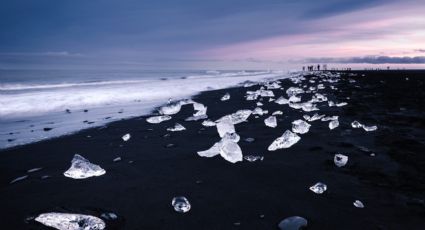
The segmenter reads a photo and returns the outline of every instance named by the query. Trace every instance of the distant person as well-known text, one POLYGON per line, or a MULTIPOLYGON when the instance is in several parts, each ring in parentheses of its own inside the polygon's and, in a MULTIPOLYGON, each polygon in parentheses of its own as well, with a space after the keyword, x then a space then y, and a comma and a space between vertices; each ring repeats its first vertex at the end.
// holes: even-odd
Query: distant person
POLYGON ((303 66, 302 69, 303 73, 305 70, 305 66, 303 66))
POLYGON ((320 64, 317 65, 317 70, 320 71, 320 64))

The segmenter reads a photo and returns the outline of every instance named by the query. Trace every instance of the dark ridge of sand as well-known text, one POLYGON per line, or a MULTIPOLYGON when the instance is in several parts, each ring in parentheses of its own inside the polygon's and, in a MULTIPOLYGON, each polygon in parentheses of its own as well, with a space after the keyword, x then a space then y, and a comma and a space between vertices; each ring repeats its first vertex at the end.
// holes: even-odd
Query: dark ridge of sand
MULTIPOLYGON (((264 125, 265 115, 257 119, 252 115, 247 122, 236 125, 236 131, 241 137, 240 145, 244 155, 254 154, 264 156, 264 161, 231 164, 219 156, 212 158, 200 158, 195 152, 210 148, 219 138, 215 127, 203 127, 200 121, 184 122, 185 118, 193 114, 192 106, 186 106, 170 120, 159 124, 148 124, 143 117, 111 123, 103 128, 94 128, 72 135, 14 148, 0 152, 0 201, 2 205, 0 223, 1 229, 48 229, 42 225, 25 219, 43 212, 62 211, 100 216, 102 212, 114 212, 120 217, 116 221, 106 221, 108 229, 277 229, 277 223, 287 217, 297 215, 308 219, 308 229, 424 229, 425 222, 425 71, 375 71, 371 72, 355 72, 358 76, 343 75, 340 82, 332 84, 338 87, 337 91, 329 90, 328 83, 323 83, 327 88, 319 92, 326 93, 329 99, 336 102, 349 102, 345 107, 328 107, 326 103, 320 103, 318 114, 339 115, 340 127, 329 131, 328 122, 317 121, 311 122, 310 132, 301 136, 302 140, 290 148, 272 152, 266 151, 269 144, 291 127, 291 122, 308 113, 263 100, 263 108, 273 112, 281 109, 285 115, 278 117, 278 126, 272 129, 264 125), (69 168, 72 157, 76 152, 107 170, 103 176, 82 180, 75 180, 64 177, 62 173, 69 168), (171 206, 172 197, 181 195, 187 196, 193 208, 186 214, 176 213, 171 206), (366 132, 361 129, 352 129, 350 123, 354 120, 379 127, 376 132, 366 132), (338 169, 333 162, 334 153, 342 153, 349 156, 348 165, 338 169), (312 192, 307 188, 319 181, 327 184, 328 189, 322 196, 312 192), (168 132, 165 128, 173 126, 177 121, 188 129, 181 132, 168 132), (358 209, 353 206, 354 200, 361 200, 366 208, 358 209), (29 174, 27 179, 11 184, 12 179, 29 174), (121 137, 128 132, 133 137, 127 142, 123 142, 121 137), (246 137, 252 137, 256 140, 251 143, 243 141, 246 137), (27 173, 28 169, 43 167, 39 171, 27 173), (121 157, 122 161, 112 162, 115 157, 121 157), (47 179, 41 180, 42 175, 52 176, 47 179)), ((213 120, 241 109, 254 109, 256 101, 245 101, 245 91, 258 89, 260 85, 248 88, 234 88, 203 93, 193 99, 208 106, 208 115, 213 120), (219 100, 227 91, 231 94, 231 100, 223 102, 219 100)), ((284 90, 295 85, 288 80, 281 80, 284 90)), ((286 92, 281 90, 273 90, 277 98, 286 92)), ((303 102, 312 96, 306 93, 303 102)))

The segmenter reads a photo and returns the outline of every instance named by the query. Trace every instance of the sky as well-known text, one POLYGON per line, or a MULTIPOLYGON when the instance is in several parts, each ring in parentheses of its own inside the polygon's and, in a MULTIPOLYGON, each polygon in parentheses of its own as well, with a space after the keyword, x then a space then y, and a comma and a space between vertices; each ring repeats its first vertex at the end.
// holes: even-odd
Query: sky
POLYGON ((425 67, 425 4, 425 0, 218 0, 211 1, 192 0, 15 0, 2 2, 0 9, 0 69, 29 68, 91 68, 194 69, 275 69, 290 68, 310 63, 328 63, 363 66, 380 64, 399 66, 407 68, 414 66, 425 67))

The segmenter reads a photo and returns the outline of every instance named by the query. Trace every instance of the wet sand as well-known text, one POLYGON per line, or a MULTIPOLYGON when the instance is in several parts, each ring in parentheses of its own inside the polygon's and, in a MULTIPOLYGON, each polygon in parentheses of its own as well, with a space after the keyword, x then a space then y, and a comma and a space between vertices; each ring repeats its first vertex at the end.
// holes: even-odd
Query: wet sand
MULTIPOLYGON (((325 89, 319 91, 333 101, 349 103, 342 107, 329 107, 327 103, 318 103, 319 111, 305 112, 271 102, 264 98, 262 107, 270 113, 256 118, 252 114, 246 122, 234 126, 241 138, 240 145, 244 155, 264 155, 264 161, 229 163, 219 156, 211 158, 201 158, 196 152, 210 148, 219 138, 216 127, 205 127, 201 125, 202 121, 183 121, 194 113, 192 106, 188 104, 170 120, 157 124, 150 124, 142 117, 111 123, 104 127, 89 129, 72 135, 0 151, 0 201, 2 205, 0 223, 3 229, 49 229, 35 221, 26 219, 42 213, 55 211, 88 214, 100 217, 103 212, 117 213, 119 219, 111 221, 106 220, 107 229, 277 229, 277 224, 283 219, 290 216, 302 216, 308 220, 308 229, 423 229, 425 219, 425 71, 360 71, 351 73, 343 73, 339 82, 335 83, 324 82, 325 89), (290 148, 269 152, 266 148, 286 130, 291 128, 291 122, 316 112, 330 116, 338 114, 340 126, 329 131, 328 122, 314 121, 308 133, 301 135, 301 140, 290 148), (63 172, 69 168, 72 157, 78 153, 106 170, 106 175, 80 180, 74 180, 63 176, 63 172), (170 201, 176 196, 186 196, 193 208, 185 214, 175 212, 170 201), (279 116, 276 129, 264 126, 264 119, 277 110, 283 111, 283 115, 279 116), (333 158, 337 152, 349 156, 348 164, 340 169, 334 165, 333 158), (362 129, 353 129, 350 124, 355 120, 378 127, 377 131, 367 132, 362 129), (328 190, 321 195, 310 192, 309 187, 319 181, 327 184, 328 190), (167 129, 177 122, 186 127, 185 131, 170 133, 167 129), (354 200, 361 200, 366 207, 361 209, 353 206, 354 200), (27 179, 11 184, 12 179, 29 174, 27 179), (121 138, 125 133, 131 133, 131 139, 125 143, 121 138), (36 167, 44 168, 31 174, 25 171, 36 167), (256 139, 251 143, 244 141, 248 136, 256 139), (122 161, 112 162, 115 157, 121 157, 122 161), (331 90, 329 85, 334 85, 339 90, 331 90), (45 175, 50 175, 48 179, 40 179, 45 175)), ((205 104, 208 108, 207 114, 212 121, 241 109, 255 109, 257 101, 245 101, 246 90, 259 90, 259 84, 248 88, 242 87, 206 92, 194 97, 195 101, 205 104), (227 91, 231 96, 229 101, 219 101, 227 91)), ((286 89, 296 84, 287 79, 280 82, 284 90, 273 89, 276 98, 286 94, 286 89)), ((312 76, 307 76, 302 85, 314 86, 319 84, 307 82, 312 76)), ((302 94, 303 101, 310 99, 312 94, 302 94)))

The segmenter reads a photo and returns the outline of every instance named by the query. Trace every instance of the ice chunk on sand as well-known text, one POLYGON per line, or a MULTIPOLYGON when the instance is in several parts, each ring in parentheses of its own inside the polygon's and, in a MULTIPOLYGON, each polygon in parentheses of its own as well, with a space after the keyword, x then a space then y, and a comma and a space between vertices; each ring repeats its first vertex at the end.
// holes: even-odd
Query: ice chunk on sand
POLYGON ((266 110, 261 109, 263 108, 258 107, 256 108, 252 111, 252 114, 256 115, 260 115, 260 116, 268 113, 268 111, 266 110))
POLYGON ((109 212, 105 212, 107 213, 102 213, 101 216, 103 219, 110 220, 114 220, 118 218, 118 217, 115 213, 109 212))
POLYGON ((352 127, 355 128, 360 128, 364 126, 360 123, 361 122, 356 121, 353 121, 351 124, 352 127))
POLYGON ((336 104, 337 107, 341 107, 346 105, 349 103, 343 102, 339 103, 336 104))
POLYGON ((175 197, 172 199, 172 203, 171 203, 174 208, 175 211, 180 213, 184 213, 188 212, 191 208, 191 205, 186 197, 182 196, 178 196, 180 197, 175 197))
POLYGON ((304 134, 308 132, 311 125, 306 122, 303 120, 299 119, 292 122, 292 131, 295 133, 304 134))
POLYGON ((123 141, 125 141, 125 142, 129 140, 131 137, 131 136, 129 133, 122 136, 123 141))
POLYGON ((338 116, 332 116, 330 117, 329 116, 321 118, 321 121, 329 121, 336 120, 340 117, 338 116))
POLYGON ((334 129, 339 126, 339 121, 337 120, 332 120, 334 121, 330 121, 329 124, 329 128, 330 130, 334 129))
POLYGON ((289 100, 281 96, 282 97, 280 97, 274 101, 276 102, 275 103, 282 105, 283 104, 288 104, 289 102, 289 100))
POLYGON ((291 97, 291 96, 299 94, 304 93, 304 90, 300 88, 296 87, 291 87, 287 89, 286 92, 289 97, 291 97))
POLYGON ((100 176, 106 173, 107 172, 98 165, 90 163, 89 161, 80 155, 79 154, 75 154, 71 162, 71 166, 68 170, 64 172, 64 176, 69 177, 75 179, 83 179, 95 176, 100 176))
POLYGON ((178 131, 182 131, 186 129, 185 127, 178 123, 176 123, 174 127, 171 127, 167 128, 167 131, 171 131, 175 132, 178 131))
POLYGON ((288 100, 290 102, 297 103, 295 102, 300 102, 301 101, 301 97, 297 97, 296 95, 292 95, 288 100))
POLYGON ((122 160, 121 157, 117 157, 113 159, 113 162, 117 162, 122 160))
POLYGON ((146 121, 149 123, 155 124, 160 123, 164 121, 166 121, 171 119, 171 116, 166 115, 163 115, 159 116, 155 116, 147 118, 146 121))
POLYGON ((303 111, 308 112, 315 111, 319 110, 316 105, 310 102, 303 102, 305 103, 301 103, 301 107, 303 111))
POLYGON ((364 208, 365 207, 363 203, 361 201, 357 200, 356 199, 353 203, 353 205, 357 208, 364 208))
POLYGON ((223 136, 222 140, 228 140, 236 143, 239 142, 240 138, 240 136, 236 133, 227 133, 223 136))
POLYGON ((257 102, 256 105, 259 106, 263 106, 263 103, 259 102, 257 102))
POLYGON ((311 191, 317 194, 321 194, 325 192, 327 189, 327 185, 323 183, 319 182, 309 188, 311 191))
POLYGON ((378 128, 377 126, 368 126, 364 125, 362 126, 364 130, 368 132, 372 131, 376 131, 378 128))
POLYGON ((334 162, 337 167, 342 167, 346 165, 348 161, 348 156, 341 154, 335 154, 334 158, 334 162))
POLYGON ((322 119, 322 118, 326 116, 324 115, 320 115, 316 113, 314 115, 310 117, 309 115, 305 115, 302 117, 306 120, 311 122, 314 121, 322 119))
POLYGON ((224 116, 216 121, 217 123, 223 120, 224 119, 228 119, 229 116, 233 124, 238 124, 246 121, 252 113, 252 111, 250 110, 238 110, 238 111, 229 115, 224 116))
POLYGON ((301 139, 298 135, 288 130, 286 130, 282 136, 273 141, 271 145, 268 148, 269 151, 274 151, 278 149, 284 148, 288 148, 295 144, 296 143, 301 139))
POLYGON ((267 118, 264 121, 265 125, 269 127, 275 128, 277 125, 277 120, 275 116, 271 116, 267 118))
POLYGON ((184 104, 185 103, 178 102, 178 103, 166 105, 162 107, 159 109, 159 113, 163 115, 170 115, 177 114, 181 109, 182 104, 184 104))
POLYGON ((272 113, 273 116, 279 115, 283 115, 283 112, 279 110, 272 113))
POLYGON ((207 114, 207 107, 200 103, 194 102, 193 105, 194 110, 197 111, 193 114, 194 115, 185 119, 187 121, 195 121, 208 118, 207 114))
POLYGON ((219 134, 220 137, 225 137, 223 136, 227 133, 234 133, 235 131, 235 129, 231 118, 228 114, 228 116, 224 117, 216 124, 217 130, 219 134))
POLYGON ((203 126, 208 127, 216 126, 216 123, 210 120, 204 120, 202 123, 203 126))
POLYGON ((258 161, 263 161, 264 157, 263 156, 253 155, 246 155, 248 156, 244 156, 244 158, 245 160, 250 162, 254 162, 260 160, 258 161))
POLYGON ((242 156, 242 151, 237 143, 234 142, 230 140, 224 139, 221 146, 220 151, 220 155, 226 160, 232 163, 235 163, 239 161, 242 161, 243 155, 242 156))
POLYGON ((23 180, 28 178, 28 175, 26 175, 16 178, 9 183, 12 184, 23 180))
POLYGON ((300 230, 305 228, 308 224, 307 220, 305 218, 298 216, 294 216, 286 218, 279 223, 278 226, 280 230, 300 230))
POLYGON ((226 101, 230 99, 230 95, 231 94, 227 93, 226 94, 222 96, 221 101, 226 101))
POLYGON ((78 214, 64 213, 58 213, 53 212, 49 213, 45 213, 41 214, 34 219, 38 222, 46 226, 54 228, 60 230, 100 230, 105 229, 106 225, 104 221, 98 217, 87 215, 78 214))
POLYGON ((216 143, 210 148, 206 150, 202 151, 198 151, 197 154, 202 157, 213 157, 220 154, 220 152, 221 142, 218 142, 216 143))

